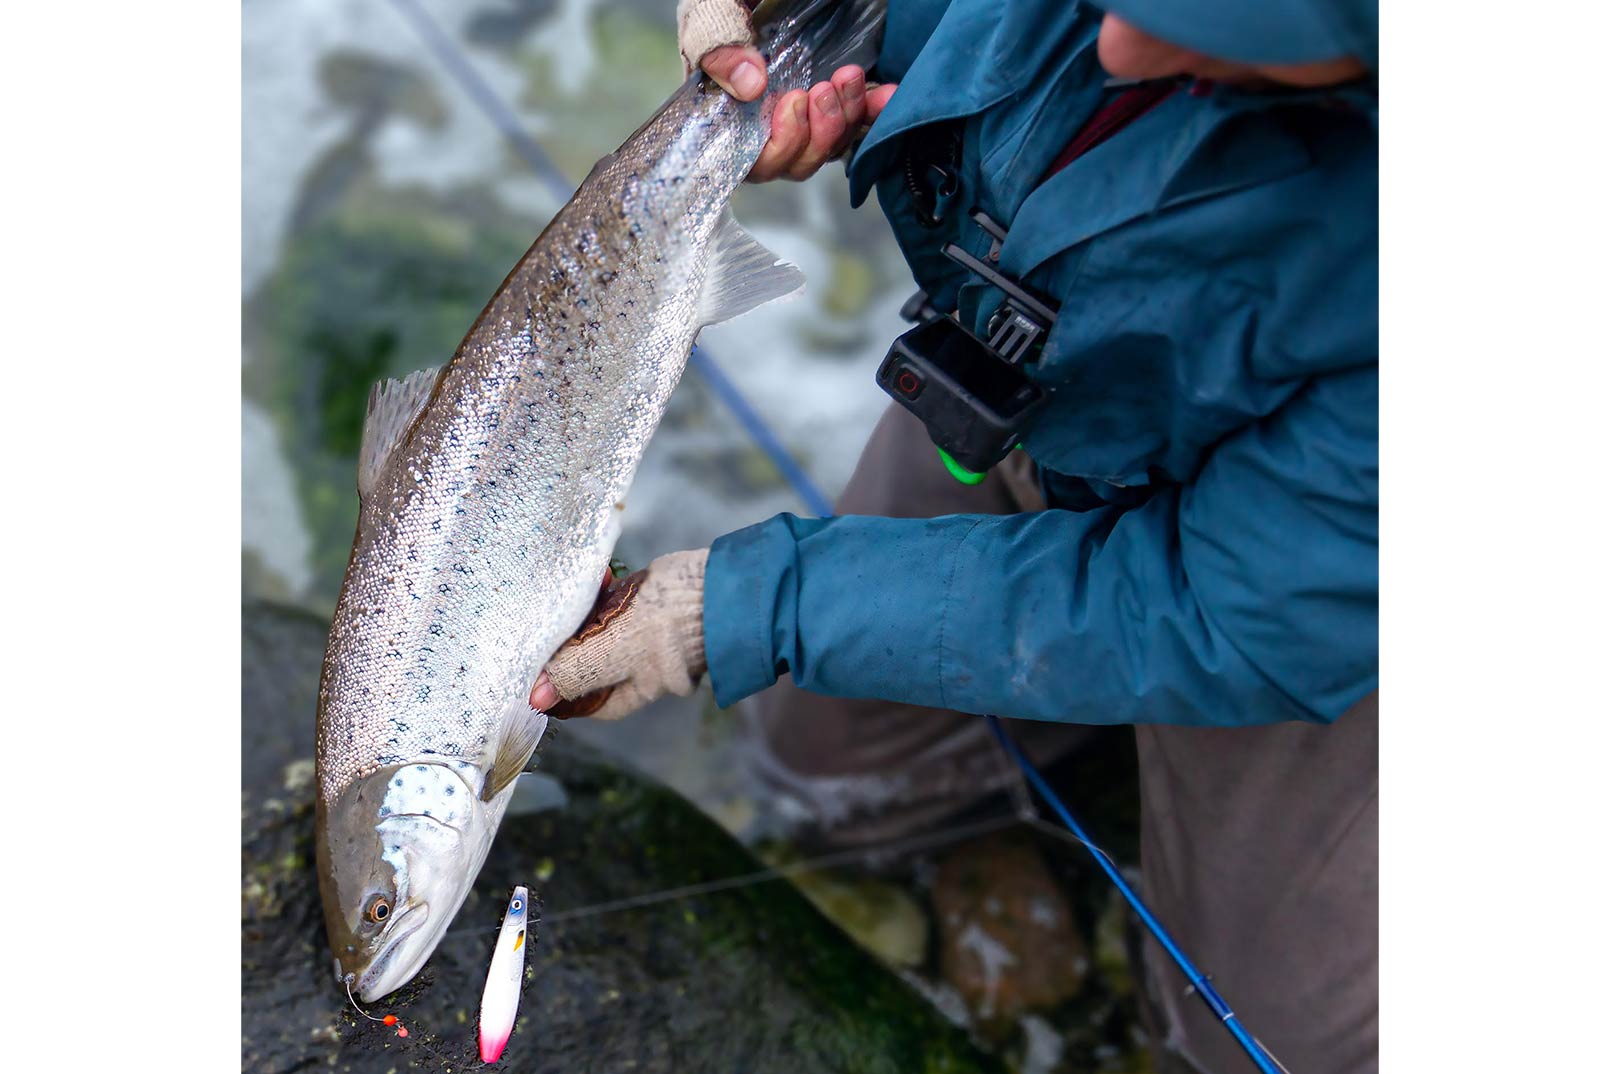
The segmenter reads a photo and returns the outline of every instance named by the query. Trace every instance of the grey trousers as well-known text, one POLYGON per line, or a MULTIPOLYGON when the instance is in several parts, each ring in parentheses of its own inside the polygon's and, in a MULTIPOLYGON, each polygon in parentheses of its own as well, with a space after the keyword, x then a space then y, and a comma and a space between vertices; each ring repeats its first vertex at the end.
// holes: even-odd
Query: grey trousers
MULTIPOLYGON (((1375 693, 1328 727, 1295 723, 1240 729, 1140 726, 1136 731, 1140 779, 1144 897, 1247 1026, 1296 1074, 1370 1074, 1377 1069, 1377 701, 1375 693)), ((978 719, 945 710, 821 697, 801 691, 785 678, 742 706, 752 774, 828 845, 854 846, 916 834, 1019 780, 978 719)), ((837 507, 838 513, 904 517, 1039 510, 1043 505, 1027 459, 1015 453, 977 487, 963 486, 945 473, 919 421, 894 406, 882 416, 837 507)), ((1254 1068, 1158 947, 1150 941, 1146 968, 1149 1024, 1160 1069, 1237 1074, 1254 1068)), ((1044 764, 1085 745, 1095 728, 1017 720, 1008 728, 1035 761, 1044 764)), ((1085 788, 1061 788, 1084 817, 1085 788)))

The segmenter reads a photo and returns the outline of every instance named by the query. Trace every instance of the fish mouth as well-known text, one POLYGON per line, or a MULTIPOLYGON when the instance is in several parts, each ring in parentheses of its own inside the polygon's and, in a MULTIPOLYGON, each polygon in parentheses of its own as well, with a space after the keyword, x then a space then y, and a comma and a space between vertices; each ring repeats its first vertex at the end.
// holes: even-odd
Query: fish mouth
POLYGON ((395 933, 366 970, 362 973, 354 990, 361 999, 372 1002, 399 988, 415 975, 426 957, 413 964, 398 959, 403 944, 429 923, 429 906, 425 903, 416 903, 409 906, 396 920, 395 933))

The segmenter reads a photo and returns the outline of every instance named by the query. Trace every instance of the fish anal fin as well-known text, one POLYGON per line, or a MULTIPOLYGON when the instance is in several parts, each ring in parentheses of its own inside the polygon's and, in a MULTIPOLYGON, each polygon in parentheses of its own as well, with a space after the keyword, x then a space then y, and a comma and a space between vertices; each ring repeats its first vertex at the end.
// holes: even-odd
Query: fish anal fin
POLYGON ((698 309, 698 322, 703 325, 716 324, 740 315, 768 302, 793 295, 805 287, 805 276, 797 267, 783 260, 763 246, 739 224, 728 207, 723 213, 713 238, 698 309))
POLYGON ((503 717, 491 769, 485 780, 481 796, 484 801, 490 801, 516 779, 528 765, 549 722, 548 717, 530 707, 526 698, 511 703, 503 717))
POLYGON ((401 380, 386 380, 373 385, 368 401, 361 443, 357 488, 363 498, 368 496, 376 486, 382 471, 415 420, 425 407, 441 371, 436 368, 416 372, 401 380))

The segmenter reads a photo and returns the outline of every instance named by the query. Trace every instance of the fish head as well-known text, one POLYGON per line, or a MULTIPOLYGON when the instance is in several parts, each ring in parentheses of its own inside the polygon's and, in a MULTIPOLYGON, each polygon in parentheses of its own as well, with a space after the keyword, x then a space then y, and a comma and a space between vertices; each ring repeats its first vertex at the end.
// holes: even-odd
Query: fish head
POLYGON ((429 958, 467 894, 488 849, 498 817, 480 801, 458 768, 436 763, 419 763, 385 768, 355 780, 317 813, 317 866, 328 936, 339 982, 365 1001, 377 1000, 411 980, 429 958))

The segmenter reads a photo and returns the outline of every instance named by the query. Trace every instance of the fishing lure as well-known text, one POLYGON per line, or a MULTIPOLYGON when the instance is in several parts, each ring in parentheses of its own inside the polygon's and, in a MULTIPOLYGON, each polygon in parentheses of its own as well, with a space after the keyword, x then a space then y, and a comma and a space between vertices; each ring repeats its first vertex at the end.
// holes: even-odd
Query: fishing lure
POLYGON ((396 1035, 402 1038, 409 1036, 408 1028, 401 1023, 397 1016, 391 1013, 381 1017, 372 1015, 367 1012, 355 1001, 352 990, 352 974, 343 979, 350 1003, 361 1016, 367 1019, 395 1029, 396 1035))
POLYGON ((519 886, 514 889, 494 951, 481 1002, 479 1020, 479 1048, 481 1059, 488 1064, 496 1062, 507 1044, 515 1023, 523 974, 527 925, 528 893, 525 887, 519 886))

